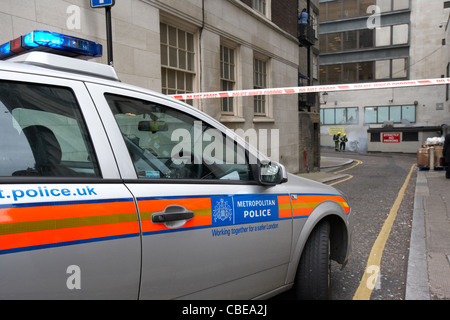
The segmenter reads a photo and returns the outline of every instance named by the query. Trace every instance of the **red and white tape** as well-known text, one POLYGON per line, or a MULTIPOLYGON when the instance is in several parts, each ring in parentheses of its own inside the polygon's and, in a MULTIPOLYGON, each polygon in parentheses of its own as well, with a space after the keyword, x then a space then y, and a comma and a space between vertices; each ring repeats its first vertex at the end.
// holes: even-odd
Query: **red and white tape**
POLYGON ((242 90, 230 91, 222 91, 202 93, 178 94, 170 96, 178 100, 205 99, 235 97, 241 97, 263 95, 299 94, 303 93, 320 92, 328 92, 343 91, 375 89, 423 86, 450 84, 450 78, 440 78, 436 79, 410 80, 401 81, 383 82, 359 83, 348 84, 328 85, 310 86, 263 89, 242 90))

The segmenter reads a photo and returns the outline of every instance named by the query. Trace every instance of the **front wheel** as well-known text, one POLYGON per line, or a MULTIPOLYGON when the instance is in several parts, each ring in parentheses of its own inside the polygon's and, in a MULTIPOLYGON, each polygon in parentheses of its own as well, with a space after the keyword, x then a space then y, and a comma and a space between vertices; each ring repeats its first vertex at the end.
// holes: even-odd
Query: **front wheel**
POLYGON ((307 300, 324 300, 331 299, 331 272, 330 249, 330 224, 326 221, 321 221, 314 229, 308 239, 302 254, 296 276, 294 290, 295 298, 307 300))

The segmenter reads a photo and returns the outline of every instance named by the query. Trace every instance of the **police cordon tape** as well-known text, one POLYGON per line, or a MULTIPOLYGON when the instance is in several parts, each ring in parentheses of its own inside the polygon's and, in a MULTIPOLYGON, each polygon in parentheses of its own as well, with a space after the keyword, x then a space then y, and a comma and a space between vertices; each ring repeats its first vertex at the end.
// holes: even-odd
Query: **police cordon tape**
POLYGON ((407 80, 403 81, 380 82, 362 83, 327 85, 293 87, 279 88, 257 89, 228 91, 223 91, 200 93, 194 93, 170 95, 172 97, 178 100, 207 99, 217 98, 240 97, 264 95, 300 94, 305 93, 331 92, 340 91, 365 90, 374 89, 397 88, 405 87, 437 85, 450 84, 450 78, 439 78, 437 79, 407 80))

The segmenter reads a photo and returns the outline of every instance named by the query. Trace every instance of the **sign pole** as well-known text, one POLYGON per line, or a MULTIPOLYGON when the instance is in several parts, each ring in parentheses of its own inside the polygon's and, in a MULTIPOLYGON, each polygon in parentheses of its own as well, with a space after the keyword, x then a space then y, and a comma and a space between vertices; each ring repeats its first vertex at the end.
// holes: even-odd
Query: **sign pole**
POLYGON ((112 28, 111 7, 115 5, 115 0, 91 0, 91 8, 99 8, 104 7, 105 9, 106 26, 107 48, 107 55, 108 65, 113 66, 113 53, 112 32, 112 28))
POLYGON ((107 46, 107 53, 108 65, 113 66, 113 51, 112 36, 112 32, 111 11, 111 6, 107 6, 106 8, 105 6, 106 26, 107 46))

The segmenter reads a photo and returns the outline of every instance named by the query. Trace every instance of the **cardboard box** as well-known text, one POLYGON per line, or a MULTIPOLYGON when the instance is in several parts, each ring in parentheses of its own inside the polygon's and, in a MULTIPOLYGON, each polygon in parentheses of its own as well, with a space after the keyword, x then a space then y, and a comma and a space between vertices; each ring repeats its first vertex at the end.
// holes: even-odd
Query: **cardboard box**
POLYGON ((417 155, 417 165, 420 167, 429 167, 429 148, 427 147, 422 147, 418 150, 417 155))
POLYGON ((433 157, 434 163, 433 167, 429 169, 433 169, 437 167, 442 167, 443 165, 443 146, 441 145, 424 145, 418 150, 417 155, 417 163, 418 167, 430 167, 430 154, 433 153, 433 157), (433 148, 433 150, 431 153, 431 148, 433 148))

